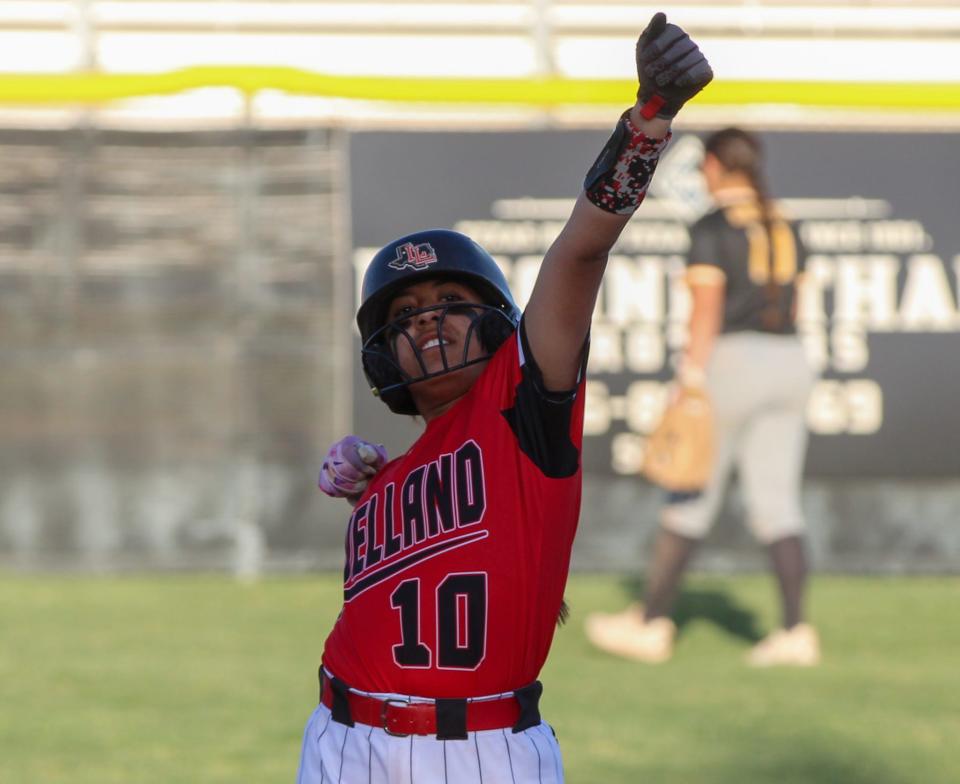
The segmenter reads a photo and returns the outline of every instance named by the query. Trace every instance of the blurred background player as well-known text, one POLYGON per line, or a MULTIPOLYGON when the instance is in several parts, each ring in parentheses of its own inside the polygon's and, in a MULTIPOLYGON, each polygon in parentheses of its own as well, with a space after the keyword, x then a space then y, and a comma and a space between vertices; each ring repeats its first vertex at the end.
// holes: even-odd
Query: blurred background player
POLYGON ((676 629, 670 615, 685 571, 696 548, 716 519, 731 470, 736 466, 751 531, 767 548, 782 600, 782 627, 757 644, 748 654, 748 662, 753 665, 816 665, 820 656, 818 635, 805 620, 803 601, 807 575, 800 487, 807 437, 804 410, 814 378, 795 330, 797 280, 805 260, 795 232, 768 196, 760 140, 755 135, 738 128, 726 128, 706 139, 701 173, 716 207, 692 226, 687 276, 692 299, 688 344, 677 373, 678 395, 686 389, 706 387, 715 410, 716 448, 711 478, 701 494, 669 494, 662 516, 643 601, 618 614, 591 614, 585 629, 592 643, 605 651, 646 662, 662 662, 671 656, 676 629))
POLYGON ((376 253, 364 277, 358 314, 364 370, 376 392, 395 414, 419 414, 427 426, 405 454, 388 463, 365 443, 348 440, 335 445, 321 475, 321 486, 347 498, 361 491, 347 528, 343 608, 325 644, 321 674, 321 702, 306 725, 299 775, 301 784, 325 781, 456 782, 561 782, 564 775, 556 738, 539 714, 540 674, 559 618, 580 505, 584 375, 591 318, 609 250, 644 197, 677 110, 713 78, 708 63, 685 32, 657 13, 637 42, 638 100, 624 115, 589 173, 569 220, 544 257, 529 303, 522 316, 493 257, 466 236, 447 230, 424 231, 397 239, 376 253))

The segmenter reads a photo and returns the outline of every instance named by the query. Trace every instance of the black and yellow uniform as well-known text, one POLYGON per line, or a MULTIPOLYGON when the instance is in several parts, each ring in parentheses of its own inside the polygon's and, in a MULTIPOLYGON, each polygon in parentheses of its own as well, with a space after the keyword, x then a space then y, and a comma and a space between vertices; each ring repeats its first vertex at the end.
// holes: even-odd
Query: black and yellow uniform
POLYGON ((725 284, 724 313, 722 333, 752 331, 782 334, 794 334, 796 330, 792 315, 796 296, 795 281, 804 268, 805 253, 799 238, 790 223, 772 207, 766 221, 753 191, 731 192, 721 205, 698 220, 690 229, 691 243, 688 258, 693 283, 697 280, 700 264, 715 268, 723 274, 725 284))

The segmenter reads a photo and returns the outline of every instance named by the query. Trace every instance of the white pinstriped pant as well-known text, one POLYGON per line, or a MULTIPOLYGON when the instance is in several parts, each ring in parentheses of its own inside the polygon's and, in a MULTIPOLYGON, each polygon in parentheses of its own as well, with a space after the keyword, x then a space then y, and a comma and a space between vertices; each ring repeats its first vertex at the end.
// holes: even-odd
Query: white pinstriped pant
POLYGON ((544 722, 514 735, 509 728, 469 732, 467 740, 438 740, 433 736, 392 736, 382 729, 357 723, 353 728, 334 721, 330 710, 321 703, 309 718, 305 730, 297 784, 560 784, 564 781, 560 750, 552 728, 544 722))

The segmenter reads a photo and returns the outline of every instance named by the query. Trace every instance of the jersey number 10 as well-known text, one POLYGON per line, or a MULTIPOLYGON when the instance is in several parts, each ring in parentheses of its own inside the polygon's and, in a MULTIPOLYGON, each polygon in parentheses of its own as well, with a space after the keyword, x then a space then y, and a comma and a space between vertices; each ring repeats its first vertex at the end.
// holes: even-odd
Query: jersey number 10
MULTIPOLYGON (((476 669, 485 656, 487 615, 487 575, 483 573, 448 574, 438 585, 436 591, 436 666, 441 669, 476 669)), ((420 578, 413 578, 400 583, 391 595, 391 606, 400 612, 401 643, 393 646, 394 659, 398 666, 412 668, 430 668, 433 658, 431 648, 421 640, 421 601, 420 578)))

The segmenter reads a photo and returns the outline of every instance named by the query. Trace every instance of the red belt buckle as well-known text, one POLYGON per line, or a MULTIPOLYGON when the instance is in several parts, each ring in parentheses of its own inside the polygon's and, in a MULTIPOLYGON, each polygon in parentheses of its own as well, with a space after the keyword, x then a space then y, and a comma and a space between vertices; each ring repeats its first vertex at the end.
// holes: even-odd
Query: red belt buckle
POLYGON ((396 737, 407 737, 413 733, 407 732, 397 732, 390 728, 390 718, 388 715, 388 711, 391 704, 406 707, 410 705, 408 701, 397 698, 387 698, 382 701, 381 714, 381 727, 387 734, 396 737))

